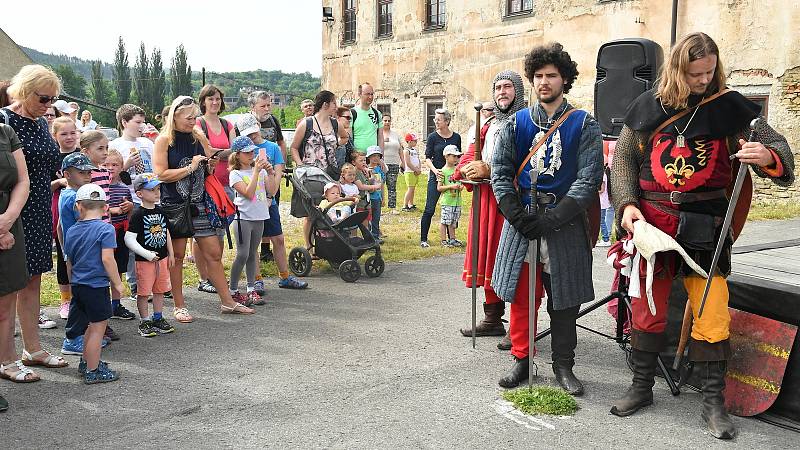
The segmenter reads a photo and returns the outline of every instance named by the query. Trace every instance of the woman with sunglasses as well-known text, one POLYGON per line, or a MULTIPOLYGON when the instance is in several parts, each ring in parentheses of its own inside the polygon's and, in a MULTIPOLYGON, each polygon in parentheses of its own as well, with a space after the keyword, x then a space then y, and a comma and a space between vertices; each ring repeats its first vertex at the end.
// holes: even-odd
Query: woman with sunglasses
MULTIPOLYGON (((205 181, 207 161, 213 154, 213 150, 203 132, 195 127, 197 117, 200 115, 200 108, 191 96, 178 96, 171 104, 164 125, 159 136, 155 141, 153 158, 154 170, 161 182, 161 205, 180 204, 189 201, 192 212, 192 224, 194 231, 194 238, 201 250, 194 258, 204 257, 209 280, 216 289, 221 301, 221 313, 226 314, 253 314, 254 310, 234 301, 230 295, 222 262, 222 252, 221 243, 217 237, 217 229, 212 225, 206 212, 205 203, 208 195, 205 190, 205 181)), ((170 268, 170 277, 175 308, 173 314, 177 321, 187 323, 193 320, 186 307, 183 291, 183 260, 185 253, 187 238, 172 238, 176 264, 170 268)))
MULTIPOLYGON (((25 366, 36 365, 53 368, 68 366, 65 360, 42 349, 39 337, 39 326, 41 274, 52 270, 52 246, 51 193, 50 182, 59 162, 59 146, 51 135, 44 115, 58 98, 62 83, 54 72, 40 65, 29 65, 23 67, 14 77, 7 92, 14 101, 0 112, 0 121, 5 120, 15 131, 21 143, 30 178, 30 193, 20 215, 24 232, 27 266, 15 265, 3 267, 1 277, 6 280, 26 280, 25 286, 18 293, 16 306, 22 333, 24 347, 22 359, 11 371, 23 370, 25 366)), ((0 215, 0 234, 7 232, 13 222, 0 215)), ((0 377, 7 377, 11 375, 8 370, 0 370, 0 377)))

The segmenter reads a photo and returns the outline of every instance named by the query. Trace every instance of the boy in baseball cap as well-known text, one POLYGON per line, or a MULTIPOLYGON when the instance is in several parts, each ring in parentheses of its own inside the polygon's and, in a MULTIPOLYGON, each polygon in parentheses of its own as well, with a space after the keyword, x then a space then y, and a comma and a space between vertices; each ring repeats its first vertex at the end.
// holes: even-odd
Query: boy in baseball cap
POLYGON ((370 201, 371 215, 369 228, 374 238, 382 243, 382 235, 380 231, 380 220, 382 207, 384 203, 385 178, 386 170, 382 160, 383 152, 381 148, 377 145, 370 145, 366 151, 368 167, 371 172, 371 178, 372 184, 379 184, 381 188, 370 193, 370 201))
POLYGON ((118 379, 117 373, 109 369, 109 365, 100 359, 103 338, 111 312, 110 283, 114 283, 114 288, 121 292, 123 288, 117 269, 114 253, 116 246, 116 234, 113 226, 103 221, 102 217, 106 210, 106 193, 100 186, 89 183, 80 187, 75 194, 75 200, 80 220, 71 227, 65 237, 64 252, 71 265, 72 298, 69 317, 66 326, 66 337, 62 351, 72 349, 74 355, 79 347, 82 357, 78 368, 86 384, 90 384, 114 381, 118 379))
POLYGON ((460 182, 452 181, 452 177, 455 171, 462 153, 457 146, 451 144, 446 146, 443 150, 443 154, 445 158, 445 166, 441 169, 442 173, 442 179, 437 181, 437 189, 441 194, 440 198, 441 206, 440 230, 441 242, 444 247, 459 247, 464 244, 456 238, 456 232, 461 213, 461 191, 463 187, 460 182))

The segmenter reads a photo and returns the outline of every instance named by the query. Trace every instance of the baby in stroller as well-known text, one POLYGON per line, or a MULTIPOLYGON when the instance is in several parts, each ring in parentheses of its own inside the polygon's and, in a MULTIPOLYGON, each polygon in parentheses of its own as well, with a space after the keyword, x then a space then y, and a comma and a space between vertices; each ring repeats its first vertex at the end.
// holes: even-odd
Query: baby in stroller
POLYGON ((358 200, 358 197, 350 196, 346 197, 342 197, 342 193, 341 186, 335 182, 328 182, 324 187, 324 198, 319 205, 320 210, 326 213, 335 226, 354 212, 355 204, 358 200))

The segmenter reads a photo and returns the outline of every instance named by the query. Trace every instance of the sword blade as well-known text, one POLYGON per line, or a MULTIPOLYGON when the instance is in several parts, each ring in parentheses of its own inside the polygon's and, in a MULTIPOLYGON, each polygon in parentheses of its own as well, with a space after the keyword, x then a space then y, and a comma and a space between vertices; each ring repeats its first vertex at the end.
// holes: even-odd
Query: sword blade
POLYGON ((477 294, 477 279, 478 265, 479 243, 480 211, 480 196, 481 188, 480 184, 473 185, 472 206, 472 228, 471 245, 472 249, 471 262, 471 271, 472 281, 471 285, 472 295, 472 344, 474 350, 476 347, 477 294))

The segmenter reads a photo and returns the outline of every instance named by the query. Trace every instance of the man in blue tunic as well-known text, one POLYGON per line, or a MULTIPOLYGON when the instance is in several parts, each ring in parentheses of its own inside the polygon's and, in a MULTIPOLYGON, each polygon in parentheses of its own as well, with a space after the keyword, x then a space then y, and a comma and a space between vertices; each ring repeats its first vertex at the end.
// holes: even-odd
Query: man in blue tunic
POLYGON ((529 363, 529 332, 536 332, 528 329, 529 299, 528 263, 526 256, 529 242, 540 239, 540 256, 537 265, 536 308, 540 305, 543 287, 547 294, 547 309, 551 320, 553 369, 558 384, 573 395, 582 395, 583 387, 572 371, 577 343, 576 320, 581 303, 593 300, 591 240, 586 210, 596 199, 602 176, 603 161, 601 132, 596 121, 588 112, 573 108, 564 98, 578 75, 577 66, 559 43, 535 47, 525 58, 525 76, 532 84, 538 103, 518 112, 502 125, 498 133, 491 180, 499 208, 506 220, 501 237, 492 279, 493 287, 501 299, 511 303, 510 334, 515 362, 509 373, 498 382, 503 387, 515 387, 528 378, 529 363), (534 167, 538 168, 537 191, 538 215, 529 214, 531 180, 528 172, 534 167))

